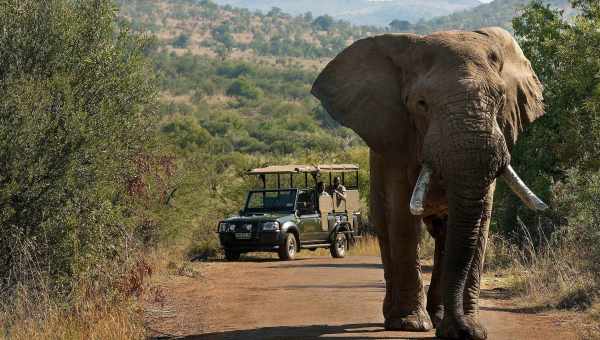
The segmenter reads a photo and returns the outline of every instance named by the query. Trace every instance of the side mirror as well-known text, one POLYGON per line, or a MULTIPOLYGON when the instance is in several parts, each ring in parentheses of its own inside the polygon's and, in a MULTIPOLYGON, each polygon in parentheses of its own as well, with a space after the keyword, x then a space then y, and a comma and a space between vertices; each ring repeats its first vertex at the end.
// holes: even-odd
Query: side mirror
POLYGON ((238 213, 240 217, 241 216, 244 214, 244 209, 240 209, 238 213))

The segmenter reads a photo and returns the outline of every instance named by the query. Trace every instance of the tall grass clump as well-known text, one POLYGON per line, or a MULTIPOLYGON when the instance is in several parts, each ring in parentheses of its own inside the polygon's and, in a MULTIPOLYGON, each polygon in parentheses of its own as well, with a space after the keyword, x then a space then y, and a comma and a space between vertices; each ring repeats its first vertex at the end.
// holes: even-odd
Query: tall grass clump
POLYGON ((592 307, 599 296, 600 282, 600 212, 600 173, 593 173, 570 170, 566 181, 554 185, 553 214, 561 217, 562 222, 554 226, 554 231, 547 236, 539 225, 535 234, 523 224, 520 233, 520 242, 510 242, 505 238, 495 236, 491 242, 492 246, 488 251, 487 257, 492 265, 493 269, 505 269, 511 274, 514 291, 527 299, 529 303, 563 309, 586 310, 592 307))
MULTIPOLYGON (((102 332, 102 326, 115 322, 111 327, 115 333, 133 315, 126 311, 131 297, 139 294, 145 276, 149 274, 139 254, 155 225, 140 215, 144 203, 138 198, 159 187, 144 181, 150 176, 140 160, 156 158, 148 141, 153 131, 155 90, 150 68, 143 53, 144 39, 116 25, 116 9, 110 0, 7 0, 0 7, 0 167, 0 331, 0 336, 19 338, 109 338, 111 334, 102 332)), ((138 334, 140 329, 136 326, 132 332, 138 334)))

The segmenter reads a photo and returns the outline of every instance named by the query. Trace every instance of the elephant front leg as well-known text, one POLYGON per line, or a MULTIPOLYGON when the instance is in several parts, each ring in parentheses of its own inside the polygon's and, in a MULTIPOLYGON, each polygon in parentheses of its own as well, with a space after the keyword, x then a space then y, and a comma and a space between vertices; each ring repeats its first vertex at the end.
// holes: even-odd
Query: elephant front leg
POLYGON ((385 319, 385 328, 389 330, 418 331, 427 331, 433 328, 424 304, 425 299, 418 255, 418 242, 420 234, 420 218, 412 216, 409 211, 410 188, 405 177, 400 175, 398 171, 392 171, 392 175, 386 176, 382 160, 371 152, 371 216, 373 223, 377 226, 386 283, 386 294, 383 307, 383 312, 385 319))
POLYGON ((443 299, 442 284, 443 262, 446 233, 447 223, 446 219, 434 219, 431 223, 430 233, 435 241, 434 263, 431 280, 427 295, 427 311, 435 328, 437 328, 441 323, 444 313, 443 299))

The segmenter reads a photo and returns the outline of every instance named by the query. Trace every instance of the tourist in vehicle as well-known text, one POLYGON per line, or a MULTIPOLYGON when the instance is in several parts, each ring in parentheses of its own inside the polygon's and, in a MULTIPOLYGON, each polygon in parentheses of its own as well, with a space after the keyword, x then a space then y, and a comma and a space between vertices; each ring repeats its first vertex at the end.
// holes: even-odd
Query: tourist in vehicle
POLYGON ((321 181, 320 180, 317 184, 317 192, 319 196, 329 196, 329 194, 325 189, 324 183, 321 181))
POLYGON ((332 195, 336 195, 334 196, 339 200, 346 200, 346 188, 341 184, 340 177, 336 176, 334 179, 332 190, 332 195))

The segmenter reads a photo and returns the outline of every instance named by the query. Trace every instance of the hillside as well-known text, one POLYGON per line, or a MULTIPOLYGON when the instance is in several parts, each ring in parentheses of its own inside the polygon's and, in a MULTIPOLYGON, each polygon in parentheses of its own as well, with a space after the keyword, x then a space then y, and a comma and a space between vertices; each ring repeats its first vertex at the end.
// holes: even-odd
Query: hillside
MULTIPOLYGON (((120 0, 122 19, 127 20, 135 30, 147 31, 156 36, 157 41, 164 50, 174 52, 179 55, 187 53, 215 58, 253 59, 258 56, 265 57, 290 57, 314 60, 332 57, 353 41, 363 37, 385 31, 385 29, 372 26, 353 26, 347 22, 336 20, 329 16, 314 16, 310 13, 294 16, 285 13, 278 9, 273 9, 265 13, 227 6, 219 6, 212 1, 174 0, 132 1, 120 0)), ((274 61, 267 58, 260 58, 264 61, 274 61)))
MULTIPOLYGON (((500 26, 512 30, 512 19, 517 16, 520 10, 532 0, 495 0, 491 2, 465 11, 458 12, 428 20, 421 20, 408 30, 420 33, 427 33, 451 29, 456 29, 471 30, 483 27, 492 26, 500 26)), ((558 8, 564 9, 568 12, 571 8, 568 0, 544 0, 545 3, 558 8)))
POLYGON ((326 1, 314 0, 216 0, 216 3, 224 5, 226 4, 238 7, 267 12, 273 7, 277 7, 288 13, 295 15, 303 14, 309 11, 318 16, 328 14, 337 19, 345 20, 355 25, 374 25, 386 27, 393 19, 406 20, 414 23, 422 19, 428 19, 439 16, 450 14, 454 12, 469 9, 482 3, 477 0, 330 0, 326 1))

